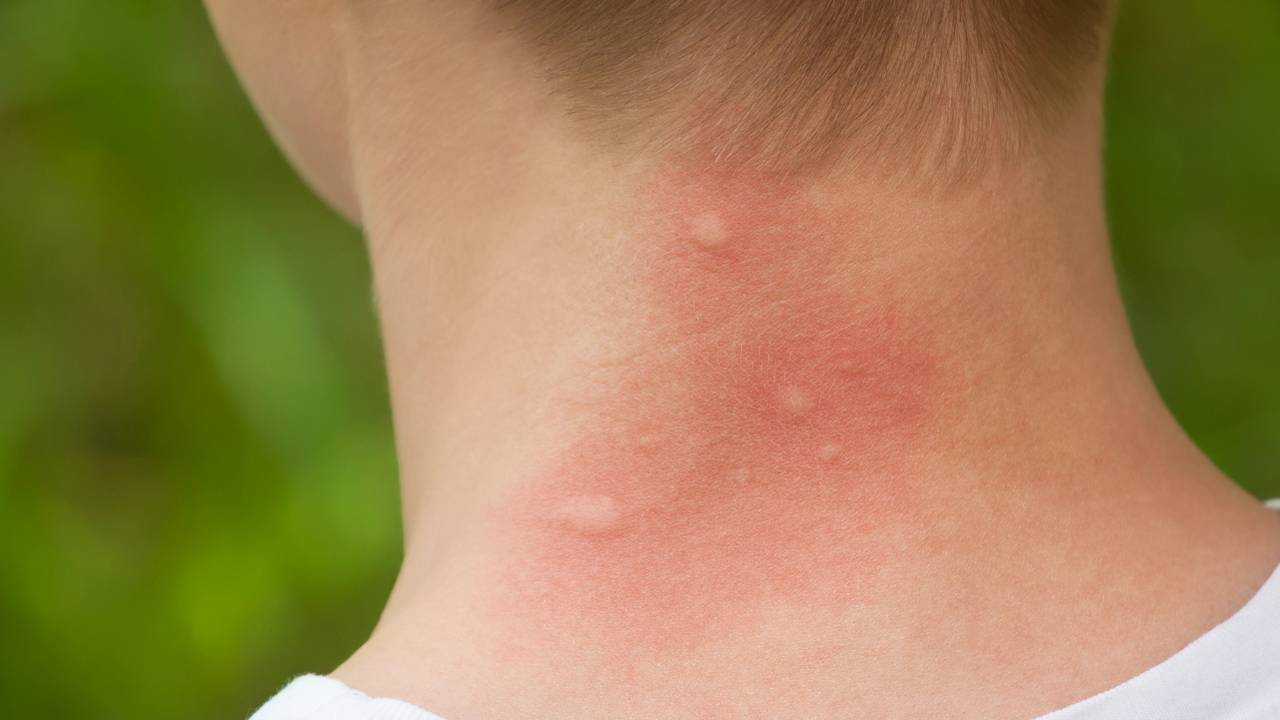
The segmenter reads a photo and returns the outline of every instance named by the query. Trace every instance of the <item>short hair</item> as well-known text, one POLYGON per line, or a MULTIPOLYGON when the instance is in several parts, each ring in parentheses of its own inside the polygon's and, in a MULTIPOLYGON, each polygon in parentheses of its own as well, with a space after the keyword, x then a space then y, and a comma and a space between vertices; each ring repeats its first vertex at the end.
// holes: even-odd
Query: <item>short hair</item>
POLYGON ((555 87, 569 100, 570 111, 596 138, 706 152, 713 156, 791 168, 857 155, 932 160, 943 165, 962 165, 1033 137, 1055 123, 1073 104, 1084 85, 1085 72, 1100 56, 1108 0, 487 0, 524 45, 531 48, 555 87))

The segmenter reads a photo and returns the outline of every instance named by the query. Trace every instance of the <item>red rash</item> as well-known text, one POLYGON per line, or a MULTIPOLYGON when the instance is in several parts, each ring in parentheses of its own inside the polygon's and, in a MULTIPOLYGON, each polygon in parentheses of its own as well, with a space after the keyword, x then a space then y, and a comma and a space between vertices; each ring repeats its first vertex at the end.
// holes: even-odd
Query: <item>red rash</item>
POLYGON ((903 476, 911 445, 934 418, 943 371, 924 327, 892 299, 897 290, 882 283, 861 288, 849 240, 867 230, 852 211, 825 207, 799 191, 779 191, 769 178, 667 176, 645 214, 655 219, 634 240, 652 239, 643 282, 652 309, 650 352, 622 369, 606 391, 583 401, 588 415, 581 436, 519 489, 504 513, 511 532, 503 612, 570 641, 662 653, 683 652, 749 624, 773 603, 837 611, 862 597, 892 548, 871 533, 908 518, 914 492, 903 476))

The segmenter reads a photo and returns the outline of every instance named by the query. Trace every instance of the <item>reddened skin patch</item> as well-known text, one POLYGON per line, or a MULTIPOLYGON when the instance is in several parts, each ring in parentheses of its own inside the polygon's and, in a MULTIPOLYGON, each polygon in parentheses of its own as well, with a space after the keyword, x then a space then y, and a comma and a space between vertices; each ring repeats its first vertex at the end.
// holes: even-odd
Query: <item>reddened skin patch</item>
POLYGON ((650 306, 645 342, 653 351, 619 370, 614 382, 578 407, 592 408, 578 435, 514 492, 502 509, 500 521, 509 533, 501 612, 512 621, 576 643, 664 654, 686 652, 750 624, 776 604, 838 612, 867 594, 885 560, 902 551, 885 540, 884 527, 911 521, 914 490, 907 478, 916 441, 935 422, 948 384, 928 323, 918 317, 900 290, 859 272, 848 249, 865 227, 859 211, 817 198, 794 183, 763 175, 667 171, 650 187, 635 239, 646 243, 638 281, 650 306))

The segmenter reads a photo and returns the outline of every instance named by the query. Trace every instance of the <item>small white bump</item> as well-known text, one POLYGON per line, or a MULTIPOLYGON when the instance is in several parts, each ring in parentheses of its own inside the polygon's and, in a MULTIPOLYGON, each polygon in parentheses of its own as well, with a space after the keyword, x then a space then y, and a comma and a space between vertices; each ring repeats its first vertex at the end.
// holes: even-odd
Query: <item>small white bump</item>
POLYGON ((813 407, 813 401, 811 397, 800 389, 795 387, 787 387, 782 392, 780 398, 781 403, 784 409, 793 414, 798 415, 803 415, 809 412, 813 407))
POLYGON ((603 495, 580 495, 565 499, 556 511, 556 519, 575 531, 587 534, 598 534, 609 530, 617 524, 620 514, 617 504, 611 497, 603 495))
POLYGON ((705 213, 695 217, 690 223, 693 238, 695 242, 704 247, 710 248, 719 246, 725 243, 727 239, 727 232, 722 219, 714 213, 705 213))
POLYGON ((643 434, 636 437, 635 444, 636 449, 642 452, 649 453, 657 449, 660 441, 656 434, 643 434))
POLYGON ((819 459, 825 462, 830 462, 836 459, 840 453, 840 447, 832 442, 821 447, 818 452, 819 459))

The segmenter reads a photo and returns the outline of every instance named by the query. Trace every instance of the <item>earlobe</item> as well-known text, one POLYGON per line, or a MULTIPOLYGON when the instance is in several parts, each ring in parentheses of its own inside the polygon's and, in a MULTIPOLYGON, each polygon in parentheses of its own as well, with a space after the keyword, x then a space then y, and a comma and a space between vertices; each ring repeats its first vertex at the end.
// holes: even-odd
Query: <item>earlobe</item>
POLYGON ((352 180, 347 123, 346 72, 338 34, 343 10, 340 0, 318 0, 301 4, 284 0, 205 0, 211 20, 239 78, 275 141, 306 183, 332 207, 354 223, 360 224, 359 205, 352 180))

